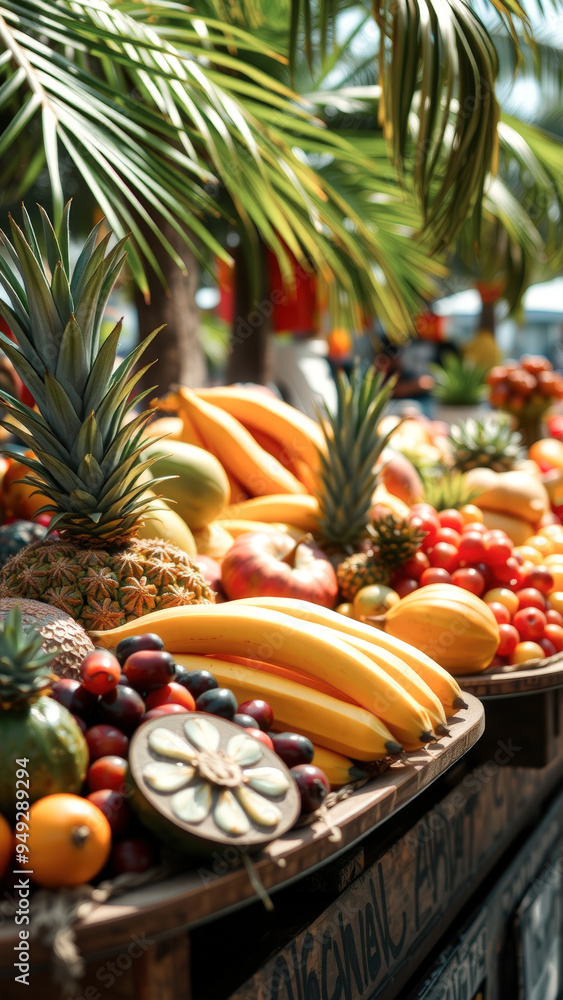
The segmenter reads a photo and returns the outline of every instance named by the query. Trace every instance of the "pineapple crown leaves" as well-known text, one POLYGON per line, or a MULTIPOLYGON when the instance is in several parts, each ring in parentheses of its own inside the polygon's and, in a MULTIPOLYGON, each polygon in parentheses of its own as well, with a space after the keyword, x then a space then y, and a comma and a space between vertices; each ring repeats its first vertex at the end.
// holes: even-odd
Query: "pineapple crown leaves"
POLYGON ((337 378, 337 406, 333 414, 325 408, 325 414, 319 416, 326 442, 326 449, 319 453, 321 487, 319 491, 320 521, 320 534, 326 541, 346 546, 354 541, 364 532, 369 521, 369 512, 376 483, 375 463, 395 428, 383 435, 378 434, 378 426, 396 383, 395 376, 385 381, 384 373, 370 369, 362 375, 357 368, 348 378, 342 371, 337 378))
POLYGON ((510 418, 507 414, 490 413, 481 419, 469 419, 463 423, 451 426, 449 438, 454 465, 462 471, 466 471, 477 466, 491 467, 500 471, 512 468, 514 464, 525 457, 525 450, 521 434, 513 428, 510 418))
POLYGON ((35 628, 23 630, 21 606, 16 604, 0 625, 0 709, 9 709, 30 703, 45 693, 53 681, 53 676, 48 668, 55 658, 57 651, 46 653, 41 652, 43 638, 35 628))
POLYGON ((450 352, 444 359, 442 364, 433 364, 429 366, 435 382, 432 395, 441 400, 444 404, 461 405, 470 405, 478 403, 485 397, 487 390, 485 379, 488 368, 478 366, 464 358, 450 352))
POLYGON ((423 501, 433 506, 437 511, 453 509, 459 509, 465 505, 473 502, 482 493, 480 489, 468 487, 465 474, 459 471, 442 469, 441 475, 425 473, 423 469, 420 473, 423 485, 423 501))
MULTIPOLYGON (((118 323, 102 344, 100 332, 105 306, 125 259, 123 239, 110 249, 111 232, 98 242, 101 223, 88 235, 71 273, 69 259, 69 203, 67 204, 58 236, 45 212, 40 208, 46 254, 44 264, 36 232, 24 207, 22 229, 10 218, 12 241, 0 231, 0 281, 11 303, 0 302, 0 313, 11 327, 16 343, 0 333, 0 344, 36 401, 38 412, 1 390, 0 400, 7 410, 0 424, 18 436, 34 452, 35 458, 24 459, 31 473, 23 479, 51 501, 41 510, 56 513, 50 527, 99 544, 114 537, 126 541, 139 525, 148 501, 142 497, 148 488, 139 481, 151 463, 139 461, 145 442, 143 431, 152 414, 149 409, 130 418, 131 412, 154 388, 134 395, 136 385, 151 365, 133 371, 144 351, 159 330, 155 330, 115 368, 122 322, 118 323)), ((22 460, 12 445, 5 445, 3 453, 22 460)))

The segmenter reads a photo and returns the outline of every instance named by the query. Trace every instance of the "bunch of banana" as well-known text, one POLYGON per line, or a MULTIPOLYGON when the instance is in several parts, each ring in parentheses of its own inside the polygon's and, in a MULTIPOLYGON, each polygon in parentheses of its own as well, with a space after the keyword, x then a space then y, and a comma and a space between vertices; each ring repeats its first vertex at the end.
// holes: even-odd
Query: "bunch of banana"
MULTIPOLYGON (((241 387, 216 387, 208 389, 194 390, 183 388, 165 398, 166 406, 175 407, 182 422, 181 440, 205 448, 217 457, 225 469, 230 482, 232 503, 240 503, 252 497, 275 496, 306 496, 315 488, 319 459, 318 449, 324 447, 324 439, 319 424, 269 393, 241 387)), ((277 522, 286 520, 276 516, 277 522)))
POLYGON ((309 603, 280 598, 259 598, 216 605, 172 608, 156 612, 112 630, 93 634, 96 642, 110 649, 125 637, 155 631, 175 658, 194 669, 202 659, 223 685, 232 689, 239 700, 262 697, 271 704, 278 726, 307 735, 317 744, 361 761, 376 760, 400 749, 418 749, 446 732, 446 711, 456 711, 465 705, 457 683, 427 657, 392 637, 309 603))

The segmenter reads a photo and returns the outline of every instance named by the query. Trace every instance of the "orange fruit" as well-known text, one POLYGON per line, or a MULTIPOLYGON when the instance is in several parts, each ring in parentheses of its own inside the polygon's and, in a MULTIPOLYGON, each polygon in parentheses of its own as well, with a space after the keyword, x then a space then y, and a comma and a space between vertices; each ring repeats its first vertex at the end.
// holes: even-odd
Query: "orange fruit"
POLYGON ((497 602, 504 605, 512 615, 518 610, 519 604, 519 600, 515 593, 507 588, 495 588, 486 592, 483 598, 484 602, 488 604, 497 602))
POLYGON ((107 819, 100 809, 90 801, 77 795, 64 793, 56 793, 37 800, 29 809, 29 855, 33 862, 33 880, 44 887, 71 886, 89 882, 104 866, 109 856, 111 847, 111 829, 107 819))
POLYGON ((509 663, 512 664, 524 663, 530 660, 545 659, 545 654, 542 648, 538 643, 531 641, 525 641, 518 644, 509 658, 509 663))
POLYGON ((530 446, 528 454, 530 459, 535 460, 543 471, 553 468, 563 469, 563 442, 559 441, 554 438, 544 438, 535 442, 530 446))
POLYGON ((554 552, 563 556, 563 525, 555 524, 550 524, 543 527, 539 530, 538 534, 548 538, 554 546, 554 552))
POLYGON ((467 504, 460 508, 459 512, 462 517, 464 525, 471 523, 484 523, 484 519, 482 510, 474 504, 467 504))
POLYGON ((537 549, 526 543, 525 545, 518 546, 514 547, 513 552, 520 555, 525 562, 531 562, 535 565, 539 565, 545 563, 547 556, 543 556, 537 549))
POLYGON ((526 540, 526 546, 535 548, 543 557, 553 553, 555 550, 555 546, 552 539, 540 534, 536 534, 526 540))
POLYGON ((549 594, 549 605, 552 609, 557 611, 563 615, 563 589, 554 591, 549 594))

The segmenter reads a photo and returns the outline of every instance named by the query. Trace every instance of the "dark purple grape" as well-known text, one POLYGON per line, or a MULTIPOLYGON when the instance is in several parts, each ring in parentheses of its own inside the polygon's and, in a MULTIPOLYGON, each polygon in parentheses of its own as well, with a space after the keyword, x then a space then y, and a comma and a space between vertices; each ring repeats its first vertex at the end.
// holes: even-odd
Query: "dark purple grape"
POLYGON ((270 734, 274 747, 274 749, 277 754, 289 768, 304 764, 310 764, 314 756, 314 744, 306 737, 296 733, 286 732, 287 733, 270 734))
POLYGON ((123 666, 128 657, 137 651, 146 650, 164 650, 164 642, 159 636, 153 633, 149 633, 136 636, 131 636, 120 641, 115 649, 115 654, 121 666, 123 666))
POLYGON ((87 690, 79 681, 69 678, 65 678, 55 682, 52 688, 52 697, 56 700, 73 714, 79 716, 86 721, 89 721, 93 716, 96 710, 98 702, 98 696, 87 690))
POLYGON ((112 724, 127 734, 135 730, 145 712, 145 704, 139 693, 131 687, 119 685, 99 699, 97 714, 99 722, 112 724))
POLYGON ((244 728, 256 728, 256 720, 251 716, 240 713, 236 713, 233 717, 232 722, 244 728))
POLYGON ((187 671, 187 677, 182 676, 178 679, 179 683, 189 690, 196 701, 204 693, 209 691, 218 689, 218 683, 215 677, 207 670, 196 670, 192 671, 187 671))
POLYGON ((123 664, 123 673, 127 678, 131 687, 140 692, 147 692, 168 684, 174 678, 176 667, 172 655, 162 650, 155 650, 143 649, 131 654, 123 664))
POLYGON ((232 720, 237 710, 237 702, 233 692, 225 688, 217 688, 204 691, 196 700, 196 710, 210 714, 219 716, 226 719, 232 720))
POLYGON ((291 768, 290 772, 297 784, 301 799, 301 813, 311 813, 318 809, 326 798, 330 791, 330 784, 325 774, 316 766, 309 764, 301 764, 291 768))
POLYGON ((185 683, 186 678, 189 677, 190 672, 187 669, 187 668, 180 664, 175 664, 175 675, 173 678, 174 682, 180 683, 184 686, 186 686, 185 683))
POLYGON ((257 725, 262 731, 267 732, 273 724, 274 720, 274 715, 272 710, 268 703, 261 699, 253 699, 243 703, 237 708, 240 713, 249 715, 254 718, 257 725))

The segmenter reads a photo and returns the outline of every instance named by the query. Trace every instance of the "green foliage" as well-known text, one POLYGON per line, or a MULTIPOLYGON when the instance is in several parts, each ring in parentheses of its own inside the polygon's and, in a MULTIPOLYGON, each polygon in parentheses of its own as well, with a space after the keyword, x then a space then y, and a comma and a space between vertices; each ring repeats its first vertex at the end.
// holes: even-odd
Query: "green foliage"
POLYGON ((442 366, 438 364, 431 365, 430 369, 435 383, 431 394, 445 405, 475 405, 484 399, 487 391, 487 387, 484 380, 488 368, 478 366, 455 354, 451 353, 445 356, 442 366))

